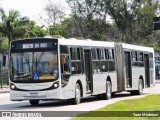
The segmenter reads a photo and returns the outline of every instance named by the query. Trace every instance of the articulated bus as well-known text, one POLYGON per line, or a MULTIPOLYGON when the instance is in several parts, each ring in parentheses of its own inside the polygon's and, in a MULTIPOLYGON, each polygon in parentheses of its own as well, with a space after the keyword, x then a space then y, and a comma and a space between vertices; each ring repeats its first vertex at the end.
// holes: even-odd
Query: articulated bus
POLYGON ((140 95, 143 93, 143 89, 154 86, 155 82, 154 52, 153 48, 145 47, 122 43, 108 42, 96 41, 88 40, 66 39, 62 38, 58 39, 52 38, 34 38, 30 39, 26 39, 22 40, 12 41, 10 47, 10 62, 9 66, 10 90, 10 100, 15 101, 29 100, 31 105, 38 105, 40 100, 69 100, 75 104, 79 104, 82 97, 93 96, 97 96, 98 98, 109 99, 111 98, 112 94, 118 93, 124 91, 130 92, 132 94, 140 95))

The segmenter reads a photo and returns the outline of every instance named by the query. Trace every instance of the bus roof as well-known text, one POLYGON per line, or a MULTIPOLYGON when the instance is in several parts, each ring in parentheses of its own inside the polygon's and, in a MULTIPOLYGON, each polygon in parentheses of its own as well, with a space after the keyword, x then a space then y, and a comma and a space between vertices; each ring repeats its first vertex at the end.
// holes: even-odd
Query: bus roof
POLYGON ((122 47, 126 49, 134 50, 143 51, 150 52, 154 52, 154 49, 150 47, 146 47, 142 46, 134 45, 123 43, 122 42, 122 47))
POLYGON ((114 42, 99 41, 95 41, 88 39, 82 40, 78 40, 74 38, 70 38, 72 39, 60 39, 58 40, 60 45, 69 45, 73 46, 71 45, 78 46, 85 46, 88 47, 86 46, 90 47, 89 46, 93 47, 91 46, 98 47, 114 47, 114 42))
MULTIPOLYGON (((46 39, 58 39, 59 44, 61 45, 76 46, 96 47, 114 47, 115 42, 103 41, 96 41, 88 39, 81 40, 74 38, 67 39, 63 38, 44 38, 40 37, 42 38, 33 38, 23 39, 23 41, 31 40, 46 39)), ((154 49, 150 47, 147 47, 135 45, 123 43, 119 43, 122 44, 122 48, 128 49, 131 50, 145 51, 148 52, 154 52, 154 49)), ((11 41, 13 42, 20 41, 18 40, 14 40, 16 41, 11 41)))

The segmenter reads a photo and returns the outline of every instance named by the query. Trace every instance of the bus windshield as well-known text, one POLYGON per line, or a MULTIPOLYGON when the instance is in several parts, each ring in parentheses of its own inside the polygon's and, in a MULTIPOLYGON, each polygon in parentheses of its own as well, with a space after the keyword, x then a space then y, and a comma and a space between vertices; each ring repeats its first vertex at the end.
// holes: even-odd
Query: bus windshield
POLYGON ((53 52, 46 51, 48 52, 29 52, 15 53, 11 53, 11 76, 12 80, 18 81, 37 80, 53 80, 58 78, 58 67, 57 56, 57 52, 55 51, 51 51, 53 52))

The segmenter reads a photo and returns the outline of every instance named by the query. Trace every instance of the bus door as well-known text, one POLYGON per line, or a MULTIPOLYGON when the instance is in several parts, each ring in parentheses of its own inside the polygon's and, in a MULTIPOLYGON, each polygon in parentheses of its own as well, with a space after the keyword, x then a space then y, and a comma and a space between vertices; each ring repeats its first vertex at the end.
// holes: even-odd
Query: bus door
POLYGON ((91 93, 93 90, 93 81, 92 68, 92 64, 91 60, 92 62, 91 57, 91 50, 84 50, 84 60, 85 66, 86 80, 86 87, 87 93, 91 93))
POLYGON ((150 87, 150 80, 149 67, 149 55, 148 54, 144 54, 144 59, 145 73, 145 85, 146 87, 150 87))
POLYGON ((126 75, 125 79, 126 77, 126 83, 125 81, 126 84, 127 89, 128 88, 132 87, 132 71, 131 58, 131 53, 126 51, 124 52, 125 54, 125 69, 126 75))

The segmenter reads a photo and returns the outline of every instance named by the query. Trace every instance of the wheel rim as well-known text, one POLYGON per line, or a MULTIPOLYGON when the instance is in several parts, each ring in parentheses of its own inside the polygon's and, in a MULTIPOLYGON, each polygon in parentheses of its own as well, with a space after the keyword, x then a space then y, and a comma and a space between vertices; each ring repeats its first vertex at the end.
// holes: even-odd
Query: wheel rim
POLYGON ((80 95, 81 93, 79 85, 77 85, 76 90, 76 99, 77 103, 80 103, 80 95))

